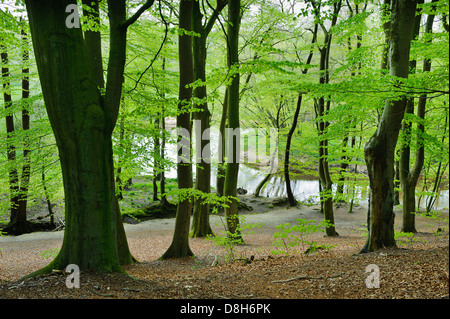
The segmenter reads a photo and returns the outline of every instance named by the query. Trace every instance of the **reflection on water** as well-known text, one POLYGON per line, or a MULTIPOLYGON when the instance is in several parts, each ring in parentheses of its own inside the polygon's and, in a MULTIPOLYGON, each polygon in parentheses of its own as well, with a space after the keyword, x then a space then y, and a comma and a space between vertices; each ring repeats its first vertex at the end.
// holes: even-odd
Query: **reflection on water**
MULTIPOLYGON (((300 201, 319 202, 319 180, 291 179, 291 187, 295 198, 300 201)), ((253 194, 260 182, 264 179, 265 175, 256 169, 243 165, 239 165, 238 186, 247 190, 249 194, 253 194)), ((284 177, 277 176, 273 176, 265 185, 260 192, 260 196, 275 198, 276 197, 287 197, 284 177)), ((449 208, 449 190, 441 190, 440 194, 435 203, 433 209, 449 208)), ((368 187, 355 186, 355 199, 361 203, 368 203, 368 187)), ((176 145, 169 143, 166 147, 166 153, 168 158, 176 158, 176 145)), ((217 155, 217 145, 216 136, 212 133, 210 146, 214 159, 217 155)), ((216 182, 216 178, 217 164, 212 164, 211 171, 211 186, 215 188, 216 182)), ((174 168, 165 172, 166 178, 177 178, 176 170, 174 168)), ((427 199, 425 196, 421 201, 421 207, 426 208, 427 199)), ((195 178, 195 166, 193 166, 193 174, 195 178)), ((148 173, 152 170, 146 170, 148 173)))
MULTIPOLYGON (((298 180, 291 180, 291 186, 294 197, 298 200, 303 202, 308 201, 318 202, 319 198, 319 180, 308 180, 300 179, 298 180)), ((239 171, 238 186, 247 189, 250 194, 254 193, 259 183, 264 179, 263 175, 259 174, 257 170, 241 165, 239 171)), ((274 176, 266 183, 265 187, 261 190, 260 195, 266 197, 287 197, 285 181, 283 177, 274 176)), ((435 209, 449 208, 449 190, 442 190, 433 207, 435 209)), ((360 203, 368 203, 368 188, 357 186, 355 188, 355 198, 359 200, 360 203)), ((424 197, 421 201, 421 206, 425 209, 427 200, 424 197)))

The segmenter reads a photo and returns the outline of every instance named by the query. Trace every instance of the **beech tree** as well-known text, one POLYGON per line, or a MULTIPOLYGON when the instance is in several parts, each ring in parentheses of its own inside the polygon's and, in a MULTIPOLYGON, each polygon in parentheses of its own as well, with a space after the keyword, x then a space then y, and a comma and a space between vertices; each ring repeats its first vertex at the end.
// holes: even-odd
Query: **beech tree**
MULTIPOLYGON (((323 203, 324 218, 331 224, 326 229, 326 235, 331 236, 338 235, 334 226, 333 199, 332 182, 329 170, 328 155, 328 139, 326 135, 329 124, 324 118, 330 110, 331 102, 330 97, 322 96, 315 100, 315 107, 317 126, 319 137, 319 163, 318 168, 321 187, 321 200, 323 203)), ((319 66, 320 72, 319 84, 325 84, 329 83, 329 65, 332 37, 331 28, 335 26, 337 21, 339 12, 343 1, 339 0, 332 3, 333 8, 330 29, 327 29, 323 22, 319 23, 324 34, 323 46, 319 47, 320 59, 319 66)), ((311 0, 316 20, 320 20, 321 2, 317 3, 311 0)))
MULTIPOLYGON (((415 224, 416 200, 416 188, 418 180, 424 164, 425 152, 424 139, 423 134, 425 129, 424 124, 420 122, 417 124, 418 130, 416 138, 419 145, 416 151, 416 159, 412 168, 410 168, 412 130, 412 122, 405 118, 403 122, 402 127, 404 141, 400 148, 399 171, 403 199, 402 232, 416 232, 415 224)), ((424 121, 427 95, 421 94, 417 103, 417 116, 420 121, 424 121)), ((434 20, 434 13, 427 16, 425 27, 425 38, 431 34, 434 20)), ((414 114, 414 99, 409 98, 406 105, 405 114, 414 114)), ((422 15, 418 14, 415 21, 415 28, 413 36, 415 38, 419 37, 420 23, 422 15)), ((422 72, 428 72, 431 70, 431 59, 424 59, 422 67, 422 72)), ((412 72, 417 68, 417 60, 410 61, 412 72)), ((419 0, 418 4, 423 3, 423 0, 419 0)))
MULTIPOLYGON (((201 125, 197 129, 196 174, 195 189, 207 194, 211 191, 211 156, 209 135, 211 116, 207 102, 206 78, 207 38, 217 19, 220 13, 226 5, 227 1, 218 0, 216 7, 210 17, 203 24, 203 16, 200 10, 200 5, 199 1, 194 1, 193 8, 193 31, 198 35, 192 37, 193 45, 193 57, 194 81, 200 81, 194 89, 193 94, 196 102, 195 106, 197 111, 193 114, 195 119, 201 125)), ((194 199, 193 221, 191 235, 193 237, 204 237, 213 233, 209 223, 209 204, 205 203, 203 196, 199 196, 194 199)))
POLYGON ((188 191, 193 188, 192 169, 190 151, 191 123, 190 121, 191 113, 192 85, 194 77, 192 47, 192 20, 193 4, 194 0, 180 0, 179 29, 179 68, 180 72, 179 85, 179 99, 177 119, 177 128, 181 130, 178 134, 177 174, 179 193, 174 232, 172 242, 170 246, 161 258, 182 258, 194 255, 189 246, 189 232, 192 207, 192 199, 188 191))
POLYGON ((110 27, 110 44, 105 91, 100 89, 94 66, 100 66, 94 62, 94 54, 87 50, 90 43, 95 46, 99 44, 84 39, 81 28, 66 26, 67 8, 76 8, 76 1, 64 0, 55 1, 45 0, 43 1, 25 1, 26 5, 35 55, 45 104, 58 147, 64 185, 66 222, 61 250, 52 262, 34 274, 51 271, 53 269, 63 269, 69 264, 76 264, 83 270, 92 270, 101 272, 114 271, 123 271, 121 265, 132 263, 133 259, 129 251, 115 194, 114 171, 111 136, 117 120, 120 102, 126 54, 126 40, 127 28, 138 19, 141 14, 152 5, 154 1, 148 1, 132 16, 127 19, 125 0, 108 1, 108 11, 110 27))
POLYGON ((235 240, 241 240, 240 227, 238 215, 237 190, 237 185, 239 166, 239 153, 237 152, 240 138, 232 133, 239 132, 239 83, 240 79, 239 72, 239 32, 241 16, 241 7, 240 0, 230 0, 228 4, 228 30, 227 34, 228 48, 228 65, 232 78, 231 83, 228 87, 227 102, 228 130, 233 132, 226 137, 226 149, 228 149, 226 165, 226 170, 224 186, 224 196, 229 198, 228 204, 225 208, 225 214, 229 233, 233 235, 235 240))
MULTIPOLYGON (((396 245, 394 237, 394 158, 397 141, 406 106, 406 95, 396 99, 387 99, 376 131, 365 146, 365 159, 367 166, 370 183, 370 199, 368 215, 368 238, 362 252, 368 252, 396 245)), ((401 80, 409 76, 409 61, 411 41, 414 25, 414 20, 416 12, 417 0, 392 0, 391 9, 389 35, 390 45, 388 58, 390 75, 396 78, 396 86, 401 86, 401 80)))

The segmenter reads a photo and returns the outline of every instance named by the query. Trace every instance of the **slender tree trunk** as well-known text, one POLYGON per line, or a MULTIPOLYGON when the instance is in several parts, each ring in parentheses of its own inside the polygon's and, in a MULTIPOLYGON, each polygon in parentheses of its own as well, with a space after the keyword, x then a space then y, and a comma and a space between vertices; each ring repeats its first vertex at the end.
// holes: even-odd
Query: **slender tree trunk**
MULTIPOLYGON (((177 127, 182 129, 189 136, 179 136, 178 146, 179 145, 177 165, 178 189, 184 192, 193 187, 192 174, 192 168, 190 156, 184 157, 183 151, 188 150, 190 155, 190 142, 191 133, 190 112, 189 112, 192 95, 192 88, 186 85, 193 83, 193 67, 192 44, 191 35, 183 33, 179 35, 179 61, 180 75, 179 98, 179 112, 177 116, 177 127)), ((189 233, 192 205, 190 196, 183 196, 185 198, 178 202, 174 233, 172 242, 167 251, 163 254, 162 259, 171 258, 182 258, 194 255, 189 246, 189 233)), ((179 28, 188 31, 192 31, 192 20, 193 0, 180 0, 180 7, 179 28)))
MULTIPOLYGON (((202 81, 201 85, 195 88, 193 94, 198 103, 195 107, 201 111, 194 113, 197 126, 196 128, 197 146, 196 154, 197 158, 195 189, 205 194, 211 193, 211 162, 210 139, 210 119, 211 115, 207 105, 206 74, 206 67, 207 51, 206 40, 220 12, 226 4, 226 1, 218 0, 216 9, 210 17, 205 25, 203 25, 203 16, 200 10, 200 3, 195 0, 193 10, 193 31, 200 35, 193 38, 193 53, 194 81, 202 81)), ((194 237, 204 237, 213 234, 209 221, 209 213, 210 209, 209 204, 205 202, 203 196, 194 198, 193 222, 191 236, 194 237)))
MULTIPOLYGON (((196 172, 195 189, 205 194, 209 194, 211 189, 210 183, 211 177, 211 166, 210 137, 210 113, 206 99, 207 98, 206 83, 206 59, 207 53, 206 42, 207 34, 202 24, 203 20, 203 15, 201 14, 199 2, 195 1, 193 7, 193 30, 200 35, 193 38, 193 57, 194 81, 202 81, 202 84, 194 88, 193 95, 197 102, 195 106, 198 110, 194 115, 195 122, 196 150, 196 172)), ((209 204, 207 204, 203 196, 198 196, 194 199, 193 216, 191 235, 193 237, 203 237, 213 234, 209 222, 209 204)))
POLYGON ((53 211, 49 193, 47 188, 46 181, 45 168, 46 167, 42 166, 42 170, 41 179, 42 184, 47 205, 48 212, 50 219, 50 225, 53 229, 55 226, 54 213, 53 211))
POLYGON ((25 105, 22 110, 22 128, 25 133, 24 142, 23 159, 22 174, 20 179, 19 196, 19 204, 15 229, 16 235, 31 232, 33 228, 31 224, 27 220, 27 207, 28 189, 30 180, 31 166, 29 137, 27 132, 30 127, 30 117, 28 109, 29 103, 28 104, 29 92, 29 69, 27 65, 29 61, 29 55, 27 47, 28 43, 27 44, 28 38, 23 26, 21 30, 23 48, 22 53, 22 57, 24 65, 22 69, 22 102, 25 105))
POLYGON ((256 198, 260 196, 260 193, 264 185, 269 181, 272 176, 272 174, 267 174, 264 178, 258 185, 255 190, 255 192, 253 196, 254 197, 256 198))
POLYGON ((400 205, 400 164, 399 160, 395 160, 395 165, 394 163, 395 168, 394 187, 394 205, 400 205))
POLYGON ((298 95, 296 108, 292 125, 288 133, 286 144, 284 163, 284 174, 289 205, 292 207, 297 205, 297 202, 293 194, 291 186, 289 166, 290 160, 291 140, 297 126, 298 118, 300 111, 302 102, 303 94, 301 93, 298 95))
MULTIPOLYGON (((116 179, 115 182, 117 186, 117 188, 116 195, 119 201, 123 200, 123 185, 122 176, 121 178, 123 159, 122 161, 123 155, 119 154, 117 169, 116 179)), ((119 147, 122 151, 124 148, 124 138, 125 132, 124 123, 124 119, 122 116, 119 121, 119 147)))
MULTIPOLYGON (((375 251, 384 247, 395 246, 393 201, 394 189, 394 154, 399 132, 403 118, 406 104, 406 97, 393 101, 387 100, 376 131, 365 147, 365 156, 370 182, 370 200, 368 218, 368 238, 362 252, 375 251)), ((411 39, 414 25, 410 22, 415 18, 417 1, 409 0, 393 0, 391 13, 389 62, 391 75, 407 79, 409 72, 409 56, 411 39)))
MULTIPOLYGON (((228 89, 228 131, 235 132, 239 135, 239 82, 240 78, 239 71, 239 33, 241 16, 240 15, 240 0, 230 0, 228 4, 228 67, 231 69, 232 79, 228 89)), ((226 149, 230 150, 227 159, 226 172, 224 186, 224 195, 230 199, 229 205, 225 209, 225 213, 227 224, 227 229, 236 241, 242 241, 240 230, 240 225, 238 215, 237 190, 237 185, 239 166, 239 148, 240 138, 232 133, 226 136, 226 149)))
MULTIPOLYGON (((285 152, 284 167, 284 172, 286 187, 287 194, 290 207, 291 206, 295 206, 297 203, 293 194, 291 186, 290 177, 289 164, 290 166, 290 157, 291 141, 296 128, 297 127, 298 119, 302 103, 303 93, 298 94, 296 110, 294 116, 293 122, 290 129, 288 133, 285 152)), ((317 40, 318 23, 315 23, 312 39, 312 46, 317 40)), ((310 64, 313 56, 313 47, 311 47, 306 63, 308 65, 310 64)), ((302 74, 307 74, 308 68, 302 69, 302 74)))
POLYGON ((381 12, 382 24, 384 35, 384 40, 381 61, 381 68, 382 72, 386 72, 386 71, 389 67, 389 45, 390 43, 389 36, 390 18, 389 18, 391 10, 391 1, 393 0, 383 0, 383 3, 381 8, 381 12))
MULTIPOLYGON (((411 129, 412 124, 405 121, 403 123, 403 132, 406 137, 405 143, 401 149, 400 162, 399 160, 400 178, 402 186, 403 206, 402 232, 416 232, 415 223, 416 200, 415 193, 416 185, 424 164, 424 157, 425 153, 423 136, 424 130, 424 126, 422 122, 418 123, 418 135, 417 133, 418 147, 416 153, 416 160, 413 168, 410 171, 410 151, 411 129)), ((420 120, 424 120, 425 114, 426 100, 427 96, 424 94, 419 97, 417 108, 417 116, 420 120)), ((425 30, 425 34, 431 34, 434 19, 434 15, 428 15, 425 30)), ((409 98, 405 112, 414 114, 414 100, 409 98)), ((420 22, 421 15, 416 16, 414 37, 419 36, 420 22)), ((431 69, 431 60, 425 59, 423 63, 423 72, 429 72, 431 69)), ((416 61, 411 61, 411 67, 415 69, 416 65, 416 61)), ((418 4, 423 3, 423 0, 419 0, 418 4)))
POLYGON ((220 124, 219 128, 219 132, 218 155, 218 163, 216 185, 216 191, 219 196, 224 196, 224 186, 226 170, 225 161, 224 162, 225 156, 225 131, 227 119, 228 103, 228 94, 229 90, 227 85, 225 92, 220 124))
POLYGON ((7 48, 2 44, 0 44, 0 50, 2 66, 1 72, 2 71, 4 107, 7 113, 5 117, 6 127, 6 147, 8 166, 10 197, 10 222, 14 223, 17 219, 19 204, 19 179, 17 170, 15 166, 16 154, 16 149, 13 141, 13 137, 15 130, 13 113, 7 111, 12 107, 12 101, 10 85, 10 76, 8 63, 8 57, 7 48))
MULTIPOLYGON (((348 161, 348 157, 346 155, 346 147, 348 146, 349 136, 348 132, 346 132, 344 137, 342 141, 342 150, 343 154, 341 157, 341 162, 339 166, 339 177, 336 192, 337 196, 335 196, 339 198, 339 201, 343 201, 342 197, 344 193, 345 176, 344 173, 348 171, 347 170, 349 165, 348 161)), ((348 127, 346 127, 347 131, 348 127)))
MULTIPOLYGON (((163 211, 168 205, 169 204, 167 199, 165 195, 166 194, 165 187, 165 166, 164 162, 165 158, 166 133, 165 120, 165 107, 163 103, 161 106, 161 119, 160 123, 161 137, 161 154, 160 152, 161 163, 160 187, 161 199, 162 209, 163 211)), ((162 70, 165 71, 166 67, 166 59, 164 56, 162 66, 162 70)), ((165 98, 165 94, 163 92, 162 98, 165 98)))
MULTIPOLYGON (((322 188, 321 192, 323 195, 323 203, 324 219, 328 221, 332 226, 326 227, 326 236, 337 236, 338 234, 335 229, 334 224, 333 199, 332 182, 329 171, 328 158, 328 139, 323 137, 329 124, 323 117, 328 114, 330 107, 331 101, 322 96, 317 101, 315 104, 318 123, 319 143, 319 177, 322 188)), ((322 23, 321 25, 324 35, 324 45, 319 48, 320 56, 319 68, 321 73, 319 80, 319 84, 325 84, 329 82, 329 60, 331 49, 332 35, 322 23)), ((336 24, 338 14, 340 10, 342 2, 340 1, 333 4, 334 10, 334 14, 331 23, 331 28, 336 24)), ((316 7, 316 15, 320 14, 320 8, 316 7)))
MULTIPOLYGON (((158 181, 161 177, 160 172, 161 167, 160 162, 161 164, 160 156, 161 152, 160 139, 159 135, 153 138, 154 142, 154 147, 153 156, 154 160, 153 175, 153 201, 158 201, 158 181)), ((156 114, 156 119, 154 124, 159 128, 160 124, 160 122, 158 118, 161 114, 156 114)))

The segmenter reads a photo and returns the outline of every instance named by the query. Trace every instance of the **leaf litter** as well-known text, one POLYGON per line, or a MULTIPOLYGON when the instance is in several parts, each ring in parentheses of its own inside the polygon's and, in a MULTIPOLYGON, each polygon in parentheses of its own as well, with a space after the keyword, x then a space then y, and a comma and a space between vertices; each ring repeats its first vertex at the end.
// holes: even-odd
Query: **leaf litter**
MULTIPOLYGON (((132 231, 127 232, 130 248, 138 263, 123 267, 128 275, 115 273, 101 274, 90 272, 80 272, 80 288, 66 288, 67 273, 61 271, 21 281, 22 277, 48 264, 49 259, 43 258, 42 252, 60 248, 61 239, 49 239, 38 241, 18 241, 6 245, 0 241, 0 248, 4 248, 0 257, 0 298, 91 299, 198 299, 417 299, 438 299, 449 298, 449 258, 448 231, 436 235, 436 230, 443 226, 441 222, 420 217, 416 218, 418 241, 400 245, 396 248, 383 249, 374 253, 358 254, 366 239, 356 230, 366 219, 365 208, 349 215, 343 207, 335 210, 336 227, 341 236, 335 237, 324 237, 322 233, 313 234, 310 238, 320 245, 336 245, 329 250, 321 249, 306 255, 300 252, 288 255, 272 255, 275 228, 273 224, 293 221, 297 217, 320 219, 324 217, 313 206, 288 209, 275 209, 269 212, 277 218, 272 225, 267 214, 250 214, 248 220, 258 220, 258 215, 266 222, 263 226, 244 236, 245 244, 235 247, 235 261, 226 261, 226 248, 215 246, 212 241, 201 238, 190 238, 190 247, 196 254, 195 258, 159 260, 171 241, 170 223, 163 229, 132 231), (378 266, 380 275, 379 288, 368 288, 366 284, 366 267, 373 264, 378 266)), ((215 232, 220 233, 220 227, 216 227, 215 232)))

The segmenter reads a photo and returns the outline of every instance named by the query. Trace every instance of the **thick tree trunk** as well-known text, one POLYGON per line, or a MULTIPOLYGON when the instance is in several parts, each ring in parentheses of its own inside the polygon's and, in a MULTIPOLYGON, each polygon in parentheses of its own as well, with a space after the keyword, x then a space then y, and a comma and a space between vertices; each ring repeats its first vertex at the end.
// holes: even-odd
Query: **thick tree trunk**
POLYGON ((57 2, 49 1, 26 1, 27 10, 39 74, 47 111, 59 151, 64 184, 66 224, 63 243, 60 252, 52 263, 37 273, 58 269, 63 269, 69 264, 76 264, 83 270, 92 270, 101 272, 114 271, 123 271, 120 264, 129 263, 132 259, 127 246, 114 186, 114 172, 111 137, 115 124, 120 103, 121 87, 123 67, 125 52, 124 39, 119 39, 123 30, 117 31, 118 26, 125 17, 125 2, 117 1, 109 8, 111 27, 111 57, 105 101, 102 99, 86 49, 81 29, 65 27, 65 13, 67 6, 76 2, 66 0, 57 2), (112 90, 114 94, 108 95, 112 90))
MULTIPOLYGON (((183 191, 192 188, 193 184, 192 179, 192 166, 190 162, 190 156, 183 158, 183 151, 189 150, 190 155, 190 139, 191 135, 190 114, 189 110, 192 96, 192 88, 186 85, 193 83, 193 68, 192 45, 191 36, 183 33, 179 35, 179 59, 180 75, 179 98, 179 113, 177 116, 177 127, 182 129, 189 135, 185 137, 179 135, 179 143, 177 170, 178 184, 178 189, 183 191)), ((171 258, 182 258, 194 255, 189 246, 189 233, 192 205, 190 196, 184 196, 185 198, 178 202, 174 233, 172 242, 167 251, 163 254, 162 259, 171 258)), ((180 7, 179 28, 188 31, 192 31, 192 20, 193 0, 180 0, 180 7)))
MULTIPOLYGON (((228 129, 232 132, 239 132, 239 78, 239 47, 240 11, 240 0, 230 0, 228 6, 228 66, 232 71, 232 81, 228 88, 228 129)), ((226 137, 226 149, 230 150, 227 159, 226 172, 224 186, 224 196, 229 197, 230 201, 225 209, 225 213, 227 224, 227 229, 234 239, 238 241, 242 240, 238 215, 237 190, 237 185, 239 166, 239 158, 240 154, 238 153, 240 140, 239 137, 229 133, 226 137)))
MULTIPOLYGON (((362 252, 375 251, 384 247, 395 246, 394 231, 394 154, 399 132, 404 114, 406 103, 406 97, 392 101, 387 99, 377 130, 365 147, 365 158, 369 175, 371 196, 370 200, 368 218, 368 238, 362 252)), ((417 1, 407 0, 392 0, 392 7, 390 33, 390 49, 389 59, 391 75, 407 79, 409 72, 409 56, 412 33, 414 24, 411 23, 415 16, 417 1)))

